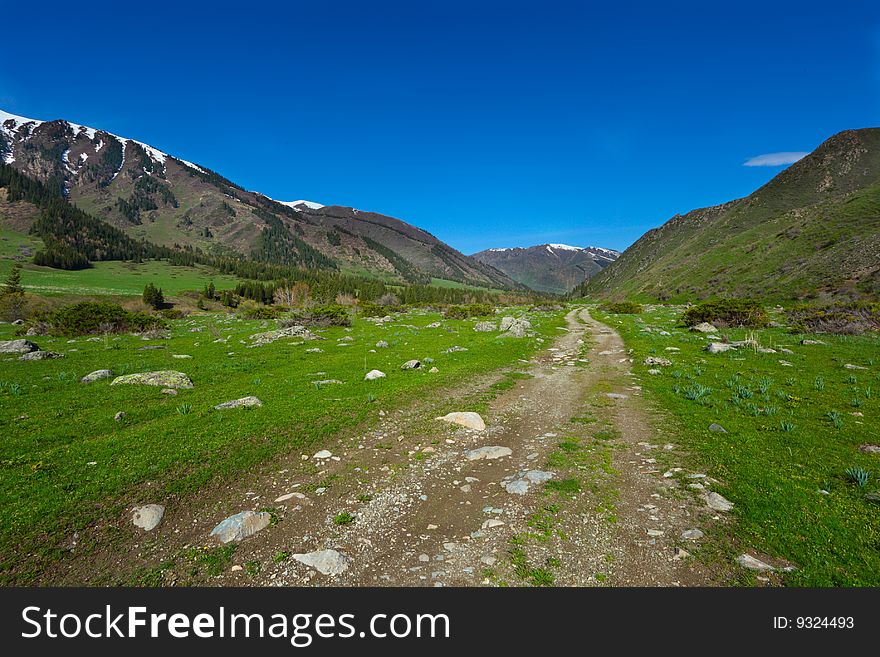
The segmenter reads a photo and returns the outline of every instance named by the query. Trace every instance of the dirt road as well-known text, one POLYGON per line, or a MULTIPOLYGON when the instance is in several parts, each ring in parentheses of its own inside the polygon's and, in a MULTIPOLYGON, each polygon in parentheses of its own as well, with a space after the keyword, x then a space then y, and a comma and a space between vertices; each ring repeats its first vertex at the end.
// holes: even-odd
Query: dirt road
MULTIPOLYGON (((448 400, 427 400, 415 408, 384 414, 376 429, 366 434, 341 437, 326 459, 295 452, 235 481, 205 490, 197 502, 166 515, 161 536, 132 545, 114 564, 104 560, 105 569, 131 568, 131 555, 142 569, 188 550, 213 544, 207 535, 218 520, 241 509, 270 509, 278 522, 241 542, 221 572, 200 583, 216 585, 335 586, 473 586, 484 585, 635 586, 711 585, 710 575, 689 556, 695 544, 680 534, 713 522, 712 513, 699 498, 701 474, 675 471, 681 455, 634 383, 630 359, 619 335, 591 318, 585 309, 575 309, 567 315, 567 325, 553 345, 531 360, 518 363, 518 375, 506 377, 508 389, 493 395, 483 415, 488 428, 479 432, 436 420, 439 408, 466 411, 486 399, 488 386, 498 375, 449 392, 448 400), (333 549, 337 573, 322 574, 293 555, 333 549), (498 458, 468 459, 468 451, 493 446, 498 458)), ((163 572, 163 585, 183 583, 173 568, 163 572)))

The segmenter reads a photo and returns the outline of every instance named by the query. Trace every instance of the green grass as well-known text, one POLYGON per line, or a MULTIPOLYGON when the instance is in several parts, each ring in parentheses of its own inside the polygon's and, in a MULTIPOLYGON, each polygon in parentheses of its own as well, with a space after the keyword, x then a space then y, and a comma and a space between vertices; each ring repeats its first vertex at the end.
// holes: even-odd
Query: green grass
MULTIPOLYGON (((308 450, 331 443, 337 433, 377 419, 377 412, 432 398, 433 392, 514 363, 542 346, 534 339, 497 339, 494 334, 473 331, 473 322, 442 319, 438 314, 415 311, 400 316, 386 328, 358 320, 350 331, 335 327, 318 331, 326 340, 295 345, 292 338, 254 349, 239 342, 264 328, 260 320, 240 321, 230 316, 200 316, 171 322, 173 336, 169 340, 147 341, 128 335, 96 341, 42 337, 32 339, 44 349, 64 352, 64 359, 27 362, 8 357, 0 359, 0 492, 5 517, 0 526, 0 560, 10 582, 36 581, 39 560, 60 558, 65 539, 98 519, 123 517, 128 506, 193 494, 214 477, 230 477, 267 460, 280 451, 308 450), (170 397, 149 386, 111 386, 107 380, 81 385, 79 377, 102 367, 120 374, 163 369, 179 370, 191 376, 195 387, 170 397), (263 408, 214 410, 215 404, 253 394, 263 401, 263 408), (433 357, 440 373, 399 370, 407 359, 433 357), (314 372, 324 372, 320 378, 340 379, 343 385, 314 387, 314 372), (450 331, 421 331, 405 325, 424 326, 439 319, 450 331), (388 373, 386 380, 364 381, 364 372, 376 368, 388 373), (337 347, 337 337, 353 336, 349 347, 337 347), (369 352, 379 339, 389 341, 389 348, 369 352), (167 349, 140 351, 147 344, 165 344, 167 349), (453 344, 468 348, 467 352, 444 353, 453 344), (124 422, 113 421, 117 410, 128 413, 124 422), (192 360, 173 359, 171 354, 190 354, 192 360), (317 345, 324 353, 305 353, 317 345), (219 335, 228 342, 213 343, 219 335)), ((551 338, 564 323, 563 312, 529 314, 540 337, 551 338)), ((0 324, 0 339, 12 339, 14 327, 0 324)), ((334 483, 329 479, 318 485, 330 488, 334 483)))
MULTIPOLYGON (((212 279, 218 289, 234 288, 237 282, 234 277, 217 274, 208 268, 175 266, 163 261, 152 261, 141 263, 110 261, 106 262, 95 262, 91 268, 77 271, 68 271, 25 264, 22 273, 22 283, 26 291, 34 294, 52 296, 67 294, 74 295, 99 295, 140 296, 145 285, 150 282, 161 288, 166 295, 173 295, 188 290, 200 290, 212 279)), ((7 259, 0 259, 0 278, 5 279, 14 262, 7 259)))
POLYGON ((880 518, 878 507, 865 498, 865 491, 880 489, 880 458, 859 451, 860 444, 880 442, 880 402, 868 389, 880 385, 880 337, 808 336, 791 334, 781 327, 756 331, 723 330, 731 339, 756 338, 762 346, 790 348, 794 353, 763 354, 747 348, 713 356, 702 350, 706 338, 676 326, 682 308, 659 307, 637 318, 594 313, 596 318, 618 329, 633 352, 635 368, 648 395, 671 416, 681 446, 693 454, 694 467, 723 483, 714 489, 735 503, 735 525, 725 532, 734 544, 721 549, 728 559, 749 548, 795 563, 797 570, 784 575, 786 584, 804 586, 880 586, 880 518), (669 357, 674 363, 659 375, 648 375, 642 360, 651 355, 669 357), (846 470, 860 467, 871 473, 866 489, 850 481, 846 470), (823 340, 825 345, 799 345, 804 336, 823 340), (640 330, 645 326, 670 331, 668 337, 640 330), (728 433, 709 432, 711 423, 721 424, 728 433), (865 370, 845 370, 846 363, 862 366, 865 370), (679 347, 680 352, 665 352, 667 346, 679 347), (859 399, 858 416, 851 400, 859 399))

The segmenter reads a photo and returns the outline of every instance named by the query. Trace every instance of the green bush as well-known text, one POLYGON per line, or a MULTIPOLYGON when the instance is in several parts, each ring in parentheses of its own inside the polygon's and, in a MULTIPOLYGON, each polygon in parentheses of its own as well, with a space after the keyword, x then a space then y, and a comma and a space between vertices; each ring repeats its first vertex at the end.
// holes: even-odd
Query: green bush
POLYGON ((245 300, 238 305, 236 312, 239 317, 246 319, 272 319, 277 318, 279 314, 278 310, 270 307, 261 305, 251 300, 245 300))
POLYGON ((455 305, 447 307, 444 313, 445 317, 452 319, 468 319, 474 317, 485 317, 494 315, 494 309, 492 305, 487 304, 473 303, 475 304, 455 305))
POLYGON ((692 326, 706 321, 719 327, 763 327, 769 325, 769 318, 765 310, 759 301, 752 299, 727 298, 723 299, 708 300, 691 306, 682 316, 682 320, 686 326, 692 326))
POLYGON ((788 311, 787 315, 793 330, 800 332, 808 332, 850 335, 859 335, 867 332, 880 330, 880 303, 853 302, 848 304, 841 304, 816 307, 805 305, 798 306, 788 311))
POLYGON ((50 335, 69 336, 116 332, 142 332, 148 330, 167 328, 167 323, 161 318, 140 312, 129 312, 117 304, 106 302, 90 302, 86 301, 62 307, 54 311, 38 314, 35 318, 35 322, 44 327, 50 335))
POLYGON ((627 302, 608 303, 601 305, 600 309, 606 312, 614 314, 640 314, 643 310, 641 305, 635 302, 625 301, 627 302))
POLYGON ((298 325, 319 327, 334 326, 350 326, 351 324, 348 307, 337 304, 330 304, 322 306, 317 306, 292 312, 282 323, 286 325, 298 325))

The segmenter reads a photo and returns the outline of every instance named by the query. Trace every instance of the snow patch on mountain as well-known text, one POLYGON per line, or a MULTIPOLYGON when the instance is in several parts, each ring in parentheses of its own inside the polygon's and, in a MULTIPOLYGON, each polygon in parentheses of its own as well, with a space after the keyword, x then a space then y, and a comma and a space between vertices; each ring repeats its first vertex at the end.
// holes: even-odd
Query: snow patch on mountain
POLYGON ((325 207, 324 205, 315 202, 304 200, 296 200, 294 201, 276 201, 279 203, 286 206, 298 211, 302 209, 301 205, 311 209, 319 209, 325 207))

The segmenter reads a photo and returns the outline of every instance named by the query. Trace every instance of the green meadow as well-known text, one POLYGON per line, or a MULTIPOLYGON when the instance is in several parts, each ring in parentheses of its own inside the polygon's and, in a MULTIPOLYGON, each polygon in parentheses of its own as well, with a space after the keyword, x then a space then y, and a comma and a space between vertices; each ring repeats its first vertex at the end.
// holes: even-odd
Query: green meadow
MULTIPOLYGON (((532 338, 497 339, 494 333, 474 332, 473 321, 448 320, 436 313, 411 310, 385 325, 357 319, 351 328, 314 329, 323 340, 305 341, 289 338, 251 349, 249 335, 275 327, 275 321, 241 320, 231 315, 196 316, 171 322, 171 338, 151 340, 132 335, 67 338, 33 337, 42 349, 64 353, 63 359, 23 362, 11 355, 0 359, 0 495, 4 500, 4 521, 0 526, 0 555, 5 582, 25 584, 38 575, 40 560, 60 558, 62 544, 76 531, 99 519, 121 515, 129 503, 158 502, 170 495, 189 496, 214 477, 229 476, 267 460, 282 450, 317 449, 335 433, 377 419, 378 412, 430 397, 432 391, 499 369, 531 354, 564 323, 563 313, 528 313, 537 334, 532 338), (85 385, 78 380, 90 371, 107 368, 115 375, 169 369, 189 374, 195 386, 170 397, 152 386, 110 385, 109 378, 85 385), (250 395, 260 397, 263 408, 215 410, 214 405, 250 395), (366 382, 363 375, 372 368, 384 371, 388 378, 366 382), (400 370, 408 359, 421 359, 425 365, 419 370, 400 370), (467 351, 445 353, 452 346, 464 347, 467 351), (113 419, 119 411, 127 414, 122 422, 113 419), (380 339, 389 343, 387 348, 374 347, 380 339), (441 328, 424 328, 439 320, 441 328)), ((0 324, 0 340, 13 339, 15 326, 0 324)))

